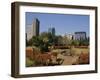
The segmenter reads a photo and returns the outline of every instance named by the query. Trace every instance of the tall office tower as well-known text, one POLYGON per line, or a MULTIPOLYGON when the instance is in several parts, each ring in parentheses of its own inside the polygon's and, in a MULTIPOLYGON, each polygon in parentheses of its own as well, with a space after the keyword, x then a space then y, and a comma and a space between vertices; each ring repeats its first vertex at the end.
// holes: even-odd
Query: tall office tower
POLYGON ((53 26, 52 31, 52 35, 55 35, 55 28, 53 26))
POLYGON ((49 32, 53 35, 55 35, 55 28, 53 27, 51 28, 49 28, 48 31, 49 32))
POLYGON ((36 18, 32 21, 34 22, 30 25, 27 25, 26 30, 27 40, 29 40, 34 36, 38 36, 39 34, 39 29, 40 23, 38 19, 36 18))
POLYGON ((38 19, 36 18, 35 18, 32 25, 32 32, 33 36, 38 36, 39 34, 39 29, 40 23, 38 19))
POLYGON ((75 32, 74 37, 75 40, 85 40, 86 38, 86 32, 75 32))

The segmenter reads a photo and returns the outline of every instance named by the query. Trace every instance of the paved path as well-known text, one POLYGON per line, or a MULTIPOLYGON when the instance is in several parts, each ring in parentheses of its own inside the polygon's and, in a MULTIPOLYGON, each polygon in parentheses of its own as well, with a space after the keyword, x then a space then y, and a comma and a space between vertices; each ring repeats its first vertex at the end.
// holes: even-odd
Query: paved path
POLYGON ((78 57, 77 56, 71 57, 73 56, 65 56, 64 59, 64 63, 63 61, 62 65, 71 65, 76 63, 78 59, 78 57))
POLYGON ((58 58, 60 58, 64 59, 64 60, 62 64, 63 65, 70 65, 75 64, 78 60, 78 56, 64 56, 60 54, 59 56, 58 54, 58 58))

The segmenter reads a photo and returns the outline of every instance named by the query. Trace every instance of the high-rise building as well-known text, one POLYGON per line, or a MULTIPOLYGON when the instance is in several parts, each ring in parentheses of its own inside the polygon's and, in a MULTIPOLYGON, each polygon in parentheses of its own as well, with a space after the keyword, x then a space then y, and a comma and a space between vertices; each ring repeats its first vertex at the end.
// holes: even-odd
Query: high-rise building
POLYGON ((38 36, 39 34, 39 27, 40 23, 38 19, 36 18, 35 18, 32 25, 32 30, 33 36, 38 36))
POLYGON ((55 28, 53 27, 51 28, 49 28, 48 31, 49 32, 53 35, 55 35, 55 28))
POLYGON ((27 25, 26 32, 27 36, 27 40, 29 40, 34 36, 38 36, 39 34, 39 29, 40 23, 38 19, 36 18, 35 18, 32 23, 31 25, 27 25))
POLYGON ((53 26, 52 31, 52 35, 55 35, 55 28, 53 26))
POLYGON ((86 32, 75 32, 74 37, 75 40, 85 40, 86 38, 86 32))

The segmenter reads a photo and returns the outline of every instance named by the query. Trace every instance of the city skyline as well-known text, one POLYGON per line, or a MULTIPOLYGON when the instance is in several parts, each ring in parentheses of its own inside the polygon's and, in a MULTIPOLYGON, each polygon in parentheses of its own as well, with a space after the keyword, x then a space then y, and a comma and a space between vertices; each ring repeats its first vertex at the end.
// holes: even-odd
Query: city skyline
POLYGON ((31 67, 46 66, 50 66, 71 65, 77 65, 90 64, 89 55, 90 51, 90 47, 89 32, 89 16, 77 15, 73 15, 69 14, 69 15, 60 14, 56 14, 40 13, 26 13, 26 34, 25 32, 26 38, 25 37, 26 43, 26 67, 31 67))
POLYGON ((65 14, 67 15, 63 14, 56 14, 42 13, 38 13, 26 12, 26 28, 29 27, 29 24, 30 26, 36 17, 40 22, 40 33, 43 32, 47 32, 50 27, 52 28, 53 26, 55 29, 56 35, 65 35, 65 33, 73 33, 74 35, 74 32, 82 31, 83 33, 83 31, 86 32, 87 36, 89 36, 89 16, 87 15, 77 15, 65 14))

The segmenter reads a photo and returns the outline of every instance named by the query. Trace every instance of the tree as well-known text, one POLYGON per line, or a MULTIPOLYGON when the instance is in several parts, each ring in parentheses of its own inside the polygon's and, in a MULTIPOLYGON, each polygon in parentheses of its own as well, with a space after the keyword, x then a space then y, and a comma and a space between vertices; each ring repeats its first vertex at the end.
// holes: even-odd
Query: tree
POLYGON ((75 46, 79 46, 79 40, 73 40, 71 43, 71 45, 75 46))
POLYGON ((62 44, 63 46, 63 43, 62 38, 63 40, 62 36, 57 36, 57 44, 61 46, 62 44))
POLYGON ((39 48, 41 52, 48 52, 49 51, 49 47, 53 45, 54 45, 54 37, 51 33, 43 32, 44 33, 40 33, 42 34, 38 36, 34 36, 32 39, 32 45, 38 47, 39 48))
POLYGON ((33 45, 37 47, 43 44, 42 40, 37 36, 33 36, 35 37, 32 37, 32 45, 33 45))
POLYGON ((32 39, 28 40, 30 41, 27 40, 26 42, 26 46, 32 46, 32 39))
POLYGON ((79 45, 82 46, 88 46, 89 44, 89 43, 88 39, 84 39, 86 40, 80 40, 80 41, 79 45))

